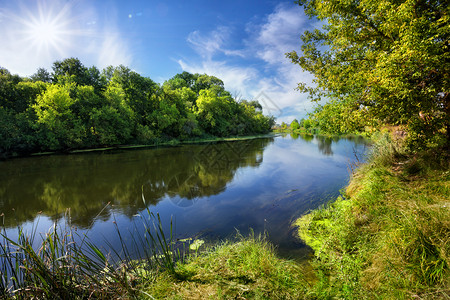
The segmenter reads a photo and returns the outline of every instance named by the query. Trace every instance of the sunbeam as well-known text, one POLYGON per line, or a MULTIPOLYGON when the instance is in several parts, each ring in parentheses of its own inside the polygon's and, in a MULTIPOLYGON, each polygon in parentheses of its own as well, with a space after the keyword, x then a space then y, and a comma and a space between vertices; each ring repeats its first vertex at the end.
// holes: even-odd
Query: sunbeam
POLYGON ((54 52, 62 55, 64 51, 64 48, 68 46, 72 37, 76 34, 76 30, 70 27, 72 23, 70 16, 70 4, 66 4, 55 13, 53 9, 49 9, 38 2, 38 12, 34 14, 28 10, 26 13, 26 17, 20 20, 24 27, 22 32, 25 39, 30 42, 29 46, 39 53, 49 55, 54 52))
POLYGON ((131 57, 127 39, 123 36, 117 25, 117 18, 108 15, 104 16, 100 14, 98 9, 93 1, 85 0, 70 1, 62 0, 47 1, 43 0, 22 0, 9 2, 8 5, 0 5, 0 40, 2 44, 0 48, 0 65, 26 76, 33 74, 38 67, 50 68, 53 62, 70 57, 78 57, 89 64, 93 63, 101 67, 120 64, 129 65, 131 57))

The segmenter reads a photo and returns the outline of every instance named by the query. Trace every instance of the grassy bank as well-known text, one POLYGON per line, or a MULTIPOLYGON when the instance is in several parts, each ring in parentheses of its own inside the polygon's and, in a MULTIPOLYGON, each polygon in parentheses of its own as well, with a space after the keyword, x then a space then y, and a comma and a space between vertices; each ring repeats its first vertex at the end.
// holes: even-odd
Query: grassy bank
POLYGON ((314 264, 319 280, 312 292, 319 298, 338 297, 348 299, 363 299, 446 298, 450 298, 450 175, 448 154, 437 150, 413 154, 409 154, 403 150, 401 142, 391 140, 389 135, 379 136, 374 147, 374 152, 369 162, 359 167, 352 178, 342 197, 322 209, 316 210, 297 220, 300 237, 314 249, 316 258, 314 264))
POLYGON ((226 242, 209 249, 200 255, 192 256, 186 263, 178 264, 176 274, 161 273, 142 284, 142 289, 146 294, 158 299, 164 298, 177 299, 296 299, 303 298, 306 294, 306 288, 307 284, 304 273, 299 265, 292 261, 277 258, 274 247, 263 238, 251 236, 247 238, 241 237, 236 243, 226 242))
POLYGON ((278 258, 274 246, 270 244, 264 236, 251 235, 246 238, 238 234, 235 240, 222 242, 214 245, 205 245, 204 241, 192 239, 175 240, 172 234, 172 222, 168 232, 164 232, 162 219, 148 210, 146 214, 137 219, 135 226, 146 229, 142 235, 131 235, 131 244, 123 242, 123 237, 131 232, 121 232, 116 224, 117 240, 121 242, 121 247, 117 248, 109 244, 109 251, 98 247, 86 235, 80 234, 69 224, 62 226, 56 224, 45 234, 34 231, 25 232, 20 228, 16 238, 12 239, 8 236, 6 228, 0 231, 0 299, 194 299, 296 299, 306 297, 308 283, 305 278, 315 276, 304 272, 302 267, 295 262, 278 258), (137 256, 141 259, 132 259, 137 256))
POLYGON ((302 127, 300 128, 295 130, 290 128, 283 129, 279 128, 278 129, 274 129, 273 132, 278 133, 286 133, 305 134, 312 134, 312 135, 316 134, 320 134, 320 130, 317 128, 306 128, 302 127))

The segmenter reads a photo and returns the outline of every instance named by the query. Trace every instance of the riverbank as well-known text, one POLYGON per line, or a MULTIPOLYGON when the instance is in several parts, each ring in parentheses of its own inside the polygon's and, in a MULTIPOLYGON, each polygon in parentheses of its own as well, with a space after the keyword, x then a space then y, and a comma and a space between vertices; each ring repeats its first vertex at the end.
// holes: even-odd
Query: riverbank
POLYGON ((275 248, 263 237, 250 236, 245 238, 241 237, 235 242, 225 242, 210 248, 198 255, 191 256, 187 262, 178 264, 175 274, 163 272, 144 280, 140 289, 142 293, 156 299, 297 299, 306 297, 308 283, 304 268, 295 262, 277 257, 275 248))
MULTIPOLYGON (((279 135, 278 133, 269 133, 267 134, 245 136, 217 137, 209 137, 190 139, 180 140, 176 139, 162 140, 155 141, 154 143, 144 144, 123 145, 119 145, 107 147, 87 149, 79 149, 61 152, 56 151, 52 152, 43 152, 33 153, 29 156, 39 156, 59 154, 76 154, 80 153, 101 152, 115 150, 138 149, 179 146, 184 145, 193 144, 216 143, 214 142, 234 141, 249 140, 261 138, 270 138, 275 137, 279 135)), ((22 157, 20 156, 14 156, 10 158, 22 157)))
POLYGON ((348 299, 404 299, 414 298, 423 299, 450 298, 450 178, 448 154, 437 150, 413 154, 407 153, 399 142, 393 141, 385 134, 376 141, 373 155, 367 163, 360 166, 353 175, 342 197, 325 207, 300 218, 295 224, 299 227, 299 235, 315 252, 314 267, 319 280, 312 292, 319 298, 334 297, 348 299))

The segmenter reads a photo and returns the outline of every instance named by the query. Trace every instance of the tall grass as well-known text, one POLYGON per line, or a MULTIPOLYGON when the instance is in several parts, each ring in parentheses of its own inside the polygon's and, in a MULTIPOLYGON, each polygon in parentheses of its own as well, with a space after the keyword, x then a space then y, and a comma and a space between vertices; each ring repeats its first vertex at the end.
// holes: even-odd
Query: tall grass
MULTIPOLYGON (((132 241, 130 245, 125 242, 123 234, 115 222, 117 237, 120 242, 120 250, 107 243, 110 249, 108 253, 97 246, 85 235, 80 235, 69 222, 63 226, 55 224, 46 234, 37 234, 36 227, 28 234, 19 226, 17 238, 12 239, 8 236, 6 228, 3 227, 0 233, 1 240, 0 247, 0 298, 31 299, 29 298, 62 299, 111 298, 121 295, 134 296, 141 292, 135 286, 141 282, 143 277, 148 278, 162 270, 170 274, 175 274, 175 262, 183 259, 187 253, 174 242, 172 230, 172 219, 170 225, 169 237, 165 234, 160 216, 152 213, 147 209, 147 214, 141 216, 142 223, 133 225, 145 227, 143 235, 132 235, 132 241)), ((70 221, 70 216, 65 218, 70 221)))
POLYGON ((116 224, 117 237, 121 245, 119 250, 109 245, 111 250, 107 253, 95 245, 84 235, 79 235, 69 226, 53 226, 46 234, 38 235, 34 230, 28 235, 19 227, 17 240, 9 238, 4 227, 1 233, 0 256, 1 262, 0 298, 29 299, 61 299, 162 298, 201 299, 206 296, 217 298, 297 299, 306 297, 307 282, 302 268, 297 263, 277 258, 274 246, 269 243, 264 235, 256 237, 252 234, 246 238, 239 235, 236 242, 225 242, 209 248, 202 252, 188 253, 189 248, 174 242, 171 225, 167 236, 164 231, 161 218, 147 210, 147 214, 141 216, 141 221, 135 226, 143 226, 144 230, 143 234, 133 238, 131 244, 125 244, 125 235, 116 224), (137 256, 141 259, 132 259, 137 256))
POLYGON ((147 281, 141 288, 158 299, 302 299, 306 297, 308 284, 305 278, 305 270, 295 262, 278 258, 274 246, 268 242, 264 235, 256 236, 252 233, 249 237, 238 236, 235 242, 226 241, 207 249, 200 255, 190 256, 186 262, 177 264, 178 277, 170 276, 166 273, 163 273, 152 281, 147 281))

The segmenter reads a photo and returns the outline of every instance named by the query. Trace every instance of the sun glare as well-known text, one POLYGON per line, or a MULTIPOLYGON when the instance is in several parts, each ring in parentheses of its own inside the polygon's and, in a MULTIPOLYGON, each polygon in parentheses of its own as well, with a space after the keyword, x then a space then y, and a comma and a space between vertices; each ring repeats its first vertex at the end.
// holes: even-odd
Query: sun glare
POLYGON ((34 42, 40 43, 51 44, 55 44, 58 39, 60 39, 57 28, 55 25, 49 22, 41 22, 43 23, 34 24, 34 28, 30 28, 30 32, 31 38, 36 41, 34 42))
POLYGON ((64 47, 69 41, 71 33, 68 27, 69 23, 68 13, 69 11, 68 6, 65 6, 56 13, 51 9, 38 5, 38 9, 37 13, 28 12, 28 20, 23 22, 25 26, 24 30, 25 38, 30 41, 30 47, 33 47, 36 51, 48 54, 55 51, 61 53, 64 47))

